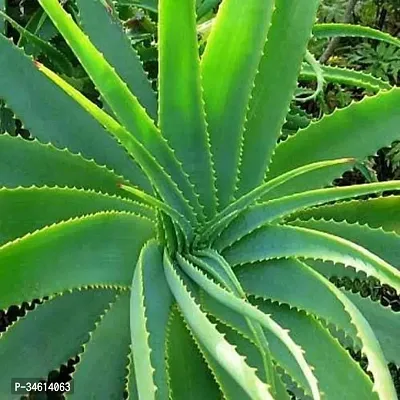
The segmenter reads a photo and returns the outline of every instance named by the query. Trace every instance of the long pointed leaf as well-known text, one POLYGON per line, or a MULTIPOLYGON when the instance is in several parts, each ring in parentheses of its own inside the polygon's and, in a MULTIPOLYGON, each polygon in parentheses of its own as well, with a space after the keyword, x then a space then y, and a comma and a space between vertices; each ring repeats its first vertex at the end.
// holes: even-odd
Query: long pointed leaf
POLYGON ((100 192, 111 194, 116 194, 126 197, 126 193, 117 186, 124 182, 124 178, 105 168, 85 159, 79 155, 75 155, 65 150, 59 150, 50 144, 44 145, 37 141, 28 141, 18 137, 12 137, 3 133, 0 137, 0 157, 2 164, 0 171, 0 186, 5 186, 9 188, 40 186, 46 185, 50 187, 59 186, 93 189, 100 192))
MULTIPOLYGON (((291 335, 302 348, 306 359, 313 367, 313 371, 318 381, 322 397, 331 400, 342 398, 357 400, 361 398, 371 400, 377 400, 378 396, 372 392, 373 384, 368 376, 361 368, 340 345, 338 341, 330 335, 329 331, 320 324, 313 315, 307 314, 287 305, 267 302, 259 298, 252 303, 263 312, 271 315, 273 319, 278 321, 284 328, 290 330, 291 335)), ((308 388, 308 384, 296 362, 277 337, 266 331, 273 356, 278 366, 283 369, 285 374, 289 374, 292 381, 305 392, 308 399, 311 394, 308 388)), ((248 339, 251 333, 241 320, 239 314, 233 313, 208 296, 204 296, 204 305, 205 309, 223 323, 231 327, 232 333, 237 332, 233 339, 238 342, 238 350, 243 340, 240 336, 248 339)), ((227 338, 233 337, 228 332, 227 338)), ((226 328, 221 331, 226 332, 226 328)), ((303 393, 300 397, 305 397, 303 393)))
MULTIPOLYGON (((391 145, 393 141, 398 139, 400 128, 400 113, 398 113, 398 105, 400 101, 400 88, 395 88, 373 97, 366 97, 361 101, 346 108, 338 110, 317 122, 313 123, 277 146, 266 179, 270 179, 299 166, 307 164, 314 161, 337 157, 353 157, 361 160, 373 154, 380 148, 391 145)), ((335 166, 329 169, 309 173, 297 178, 286 185, 280 187, 268 194, 269 199, 314 188, 319 188, 328 185, 336 178, 341 176, 346 171, 346 166, 335 166)))
POLYGON ((332 205, 323 206, 306 210, 294 215, 292 218, 308 219, 313 218, 318 219, 322 218, 328 220, 332 219, 336 221, 346 221, 350 223, 355 223, 366 224, 374 229, 380 227, 386 231, 394 231, 400 234, 400 196, 388 196, 373 199, 363 200, 357 200, 339 203, 332 205))
POLYGON ((223 289, 212 281, 198 269, 192 265, 182 257, 178 256, 178 260, 179 264, 186 273, 203 289, 210 295, 226 306, 239 313, 259 323, 265 329, 269 330, 278 337, 287 347, 301 368, 309 384, 314 399, 320 399, 320 396, 317 381, 310 367, 304 359, 301 349, 290 337, 288 333, 267 314, 262 313, 249 303, 236 297, 231 293, 223 289))
POLYGON ((107 102, 120 122, 156 159, 177 184, 194 207, 199 209, 198 200, 188 179, 171 149, 137 99, 129 90, 127 86, 104 57, 95 47, 88 38, 73 21, 71 16, 64 11, 58 0, 38 0, 78 58, 103 97, 107 102))
POLYGON ((214 216, 216 207, 213 177, 202 95, 196 27, 195 8, 195 0, 189 0, 176 7, 174 0, 160 0, 159 6, 159 125, 162 133, 171 144, 178 158, 183 163, 183 169, 188 173, 198 192, 200 201, 205 207, 205 212, 208 217, 214 216))
POLYGON ((251 207, 238 216, 221 234, 216 240, 215 245, 218 250, 223 249, 230 245, 240 238, 257 228, 268 223, 281 219, 290 214, 305 208, 325 203, 383 191, 388 190, 400 190, 400 181, 383 182, 345 187, 337 187, 324 189, 320 189, 303 192, 265 202, 251 207))
MULTIPOLYGON (((307 278, 315 283, 321 294, 325 293, 321 298, 329 308, 333 303, 338 307, 338 303, 341 304, 344 310, 350 318, 351 323, 356 329, 356 334, 361 341, 363 353, 367 355, 369 362, 368 368, 372 373, 375 379, 374 390, 378 393, 381 400, 388 399, 396 399, 395 389, 381 348, 375 336, 373 331, 367 321, 354 304, 338 289, 326 279, 304 264, 297 262, 297 265, 292 265, 297 269, 301 271, 307 278), (328 296, 334 298, 335 300, 326 301, 328 296)), ((260 268, 255 274, 249 274, 249 270, 242 277, 241 281, 245 287, 249 292, 265 298, 269 298, 268 289, 270 285, 259 285, 260 279, 263 279, 264 272, 268 273, 268 267, 264 265, 264 268, 260 268)), ((285 270, 284 266, 281 264, 283 274, 278 278, 286 287, 293 282, 293 276, 285 270)), ((302 301, 301 296, 297 296, 297 292, 293 291, 291 295, 293 298, 289 304, 293 306, 297 304, 295 297, 302 301)), ((337 311, 329 316, 334 318, 337 311)))
POLYGON ((164 399, 168 397, 169 389, 165 356, 167 349, 166 345, 168 320, 173 302, 173 297, 170 291, 163 272, 163 263, 162 248, 154 241, 150 241, 143 248, 135 272, 132 288, 131 301, 131 316, 130 320, 133 355, 136 373, 136 379, 139 397, 149 399, 164 399))
POLYGON ((157 113, 157 101, 156 96, 146 75, 139 57, 126 34, 123 27, 116 14, 106 2, 101 0, 78 0, 77 3, 79 11, 78 16, 80 24, 91 41, 103 54, 106 59, 115 69, 118 74, 126 83, 131 92, 135 95, 151 117, 155 120, 157 113))
POLYGON ((243 132, 246 113, 251 91, 270 23, 274 4, 274 0, 256 0, 244 2, 240 0, 225 0, 221 4, 202 58, 201 64, 206 112, 210 137, 211 150, 216 174, 216 187, 220 210, 228 204, 234 193, 240 154, 239 154, 241 138, 243 132))
POLYGON ((223 253, 227 260, 234 265, 275 258, 297 257, 332 261, 353 267, 358 271, 363 271, 368 275, 372 275, 398 290, 400 289, 400 272, 382 259, 360 246, 339 237, 310 229, 288 226, 271 226, 261 228, 245 237, 232 246, 226 249, 223 253))
POLYGON ((400 330, 400 319, 397 312, 393 311, 390 307, 384 307, 378 302, 374 302, 369 298, 364 298, 357 294, 345 291, 345 294, 355 306, 359 309, 371 326, 381 346, 386 359, 388 362, 392 362, 399 366, 400 362, 400 351, 398 343, 398 333, 400 330))
POLYGON ((350 224, 344 221, 340 222, 320 220, 309 220, 307 221, 295 220, 291 225, 299 226, 324 232, 343 238, 361 246, 380 257, 392 265, 400 271, 400 235, 393 232, 385 232, 380 229, 374 229, 357 224, 350 224))
MULTIPOLYGON (((372 75, 348 68, 343 68, 328 66, 322 66, 323 75, 325 82, 331 82, 364 88, 369 90, 378 91, 385 88, 387 90, 393 88, 390 84, 372 75)), ((308 81, 316 79, 316 75, 312 68, 308 65, 303 65, 300 75, 300 80, 308 81)))
POLYGON ((249 206, 260 198, 266 195, 268 192, 281 185, 311 171, 327 168, 336 165, 354 163, 354 159, 340 159, 310 164, 290 171, 259 186, 232 203, 207 224, 204 227, 199 240, 205 239, 209 240, 210 236, 221 228, 225 226, 240 212, 244 211, 249 206))
POLYGON ((51 143, 56 147, 62 149, 66 148, 74 153, 81 153, 86 159, 93 159, 99 164, 115 170, 117 174, 123 175, 133 183, 148 190, 152 190, 145 176, 129 157, 124 148, 117 143, 103 128, 100 124, 77 105, 72 99, 40 73, 29 58, 25 56, 21 49, 16 48, 8 39, 0 34, 0 69, 4 72, 0 73, 0 96, 18 116, 32 135, 44 143, 51 143))
MULTIPOLYGON (((191 222, 195 223, 193 211, 185 198, 184 199, 176 184, 154 157, 134 136, 130 135, 128 131, 110 116, 98 107, 65 81, 41 64, 37 64, 39 69, 54 82, 58 85, 84 108, 89 112, 114 136, 123 143, 126 149, 139 164, 142 168, 163 199, 171 206, 183 213, 191 222)), ((150 196, 145 194, 143 196, 150 196)))
POLYGON ((279 136, 295 90, 297 85, 297 80, 310 36, 319 3, 319 0, 276 0, 272 23, 259 67, 250 102, 243 142, 237 196, 245 194, 261 183, 265 177, 266 169, 279 136), (290 62, 286 55, 290 54, 290 62))
POLYGON ((328 23, 324 24, 318 24, 314 25, 313 31, 313 35, 318 38, 327 37, 363 37, 369 39, 373 39, 381 41, 400 47, 400 40, 397 38, 385 32, 365 26, 348 24, 338 23, 328 23))
POLYGON ((31 187, 33 188, 0 189, 0 209, 2 213, 0 236, 0 245, 4 245, 7 241, 12 241, 29 233, 45 227, 45 226, 75 217, 91 214, 102 211, 122 211, 131 212, 149 218, 154 219, 154 212, 149 208, 141 204, 133 202, 129 200, 90 191, 64 188, 31 187))
POLYGON ((125 286, 131 283, 134 267, 142 245, 154 235, 152 222, 131 214, 124 213, 108 212, 80 218, 50 226, 25 237, 0 247, 0 309, 55 293, 89 285, 106 285, 125 286))
POLYGON ((167 280, 173 294, 180 307, 185 319, 193 332, 200 342, 207 350, 244 390, 253 400, 273 400, 268 390, 268 386, 258 379, 254 370, 247 365, 242 357, 238 355, 233 346, 231 346, 217 330, 214 325, 210 322, 191 296, 180 277, 175 270, 171 262, 166 254, 164 254, 164 269, 167 280))

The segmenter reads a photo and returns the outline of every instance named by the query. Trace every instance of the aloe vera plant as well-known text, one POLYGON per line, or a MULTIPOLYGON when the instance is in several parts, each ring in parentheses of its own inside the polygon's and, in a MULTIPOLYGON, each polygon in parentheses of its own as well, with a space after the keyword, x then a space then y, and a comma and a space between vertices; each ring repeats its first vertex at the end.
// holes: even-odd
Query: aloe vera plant
POLYGON ((159 82, 156 96, 109 3, 95 0, 78 0, 78 25, 56 0, 39 0, 42 7, 64 38, 99 91, 104 109, 91 102, 59 75, 26 55, 4 37, 0 36, 0 96, 36 139, 29 141, 1 134, 0 309, 38 299, 43 301, 9 327, 0 337, 0 398, 8 398, 12 377, 42 378, 70 358, 80 355, 73 378, 75 392, 66 398, 195 399, 290 399, 289 391, 300 397, 392 400, 398 398, 386 363, 400 364, 399 319, 395 313, 366 298, 339 289, 328 280, 332 276, 373 276, 396 290, 400 290, 400 225, 398 196, 346 201, 356 197, 400 189, 400 181, 330 188, 330 182, 359 161, 400 137, 400 89, 386 90, 311 124, 277 145, 295 91, 318 8, 319 0, 223 0, 200 60, 198 51, 195 1, 159 0, 158 9, 159 82), (373 381, 344 348, 359 349, 367 358, 373 381))

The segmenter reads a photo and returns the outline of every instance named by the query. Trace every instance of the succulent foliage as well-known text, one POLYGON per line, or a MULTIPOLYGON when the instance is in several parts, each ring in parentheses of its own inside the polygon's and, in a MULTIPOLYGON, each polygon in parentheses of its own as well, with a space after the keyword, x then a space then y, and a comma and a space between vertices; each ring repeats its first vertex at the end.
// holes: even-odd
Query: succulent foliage
POLYGON ((0 398, 8 398, 11 377, 43 377, 77 354, 80 358, 73 375, 75 398, 184 399, 290 399, 290 393, 320 399, 397 399, 387 363, 400 364, 399 316, 368 298, 339 289, 328 278, 372 276, 399 292, 400 288, 400 196, 380 196, 383 192, 400 190, 400 181, 330 188, 332 181, 379 149, 400 138, 400 90, 361 72, 318 65, 306 48, 312 36, 362 35, 398 45, 397 39, 358 27, 326 24, 314 26, 319 0, 223 0, 211 27, 203 54, 199 55, 195 1, 147 0, 147 8, 158 12, 158 89, 156 94, 109 1, 77 0, 76 22, 57 0, 38 0, 99 91, 101 108, 65 79, 70 61, 39 37, 16 25, 23 38, 53 59, 53 70, 28 56, 4 36, 0 36, 0 97, 24 124, 34 140, 0 134, 0 210, 0 309, 39 299, 43 301, 7 329, 0 339, 0 398), (292 104, 299 78, 348 84, 372 89, 377 94, 314 122, 292 104), (367 357, 369 376, 345 349, 355 349, 367 357), (282 128, 290 123, 300 130, 281 141, 282 128), (356 199, 373 194, 379 196, 372 200, 356 199))

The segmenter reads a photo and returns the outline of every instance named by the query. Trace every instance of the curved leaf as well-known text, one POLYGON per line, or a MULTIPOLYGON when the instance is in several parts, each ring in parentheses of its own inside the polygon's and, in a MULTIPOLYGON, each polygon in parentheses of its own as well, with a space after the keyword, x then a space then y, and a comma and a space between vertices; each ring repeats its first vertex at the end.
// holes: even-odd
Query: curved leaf
POLYGON ((353 163, 354 159, 337 159, 339 160, 334 160, 310 164, 290 171, 262 184, 232 203, 216 216, 216 217, 203 227, 199 240, 209 239, 216 232, 226 225, 239 213, 245 210, 246 208, 273 189, 306 173, 312 171, 327 168, 336 165, 353 163))
POLYGON ((400 362, 400 351, 398 343, 398 333, 400 330, 400 319, 397 312, 394 312, 391 308, 382 306, 380 303, 374 302, 369 298, 362 298, 360 295, 345 291, 345 294, 355 306, 359 309, 371 326, 381 346, 386 359, 388 362, 392 362, 399 366, 400 362))
POLYGON ((54 223, 67 220, 74 217, 87 215, 102 211, 125 211, 140 215, 150 219, 154 219, 154 212, 149 208, 143 205, 129 200, 94 192, 75 189, 63 188, 32 187, 30 188, 20 188, 14 189, 0 188, 0 207, 2 214, 0 236, 0 245, 4 245, 5 243, 54 223))
POLYGON ((299 226, 316 230, 338 236, 361 246, 367 249, 398 269, 400 272, 400 236, 395 233, 384 232, 380 229, 374 229, 357 224, 350 224, 344 221, 340 222, 320 220, 309 220, 307 221, 295 220, 291 225, 299 226))
MULTIPOLYGON (((325 310, 325 314, 329 316, 329 320, 339 317, 343 320, 340 316, 345 311, 350 319, 353 329, 356 328, 356 335, 361 340, 363 353, 368 357, 369 363, 368 370, 372 372, 375 380, 373 388, 379 395, 379 399, 396 399, 395 389, 381 348, 370 325, 354 304, 344 294, 325 278, 320 275, 303 263, 298 262, 292 266, 301 271, 300 277, 302 275, 315 284, 321 294, 318 298, 325 307, 329 307, 325 310), (332 304, 338 310, 342 309, 339 313, 335 311, 329 315, 329 308, 332 310, 332 304), (327 298, 335 298, 333 302, 327 298)), ((240 280, 249 292, 265 298, 269 298, 269 285, 259 285, 257 279, 266 279, 269 274, 268 268, 259 268, 257 272, 252 274, 251 269, 247 271, 247 277, 251 279, 240 280)), ((293 275, 289 274, 284 278, 286 270, 282 268, 283 275, 275 277, 282 283, 287 286, 293 283, 293 275)), ((306 297, 297 296, 300 302, 308 301, 306 297)), ((292 298, 297 297, 296 291, 293 291, 292 298)), ((296 306, 296 300, 290 303, 291 306, 296 306)), ((298 286, 305 290, 306 285, 298 286)), ((323 309, 322 305, 317 305, 318 308, 323 309)), ((309 295, 309 300, 313 301, 311 297, 309 295)), ((344 326, 348 326, 348 322, 344 326)))
MULTIPOLYGON (((288 306, 269 302, 258 299, 253 303, 263 312, 269 314, 288 330, 303 349, 305 358, 312 366, 319 385, 322 397, 328 399, 334 400, 338 397, 357 400, 361 398, 366 399, 378 399, 372 392, 373 384, 367 375, 362 371, 360 367, 320 323, 311 315, 288 306)), ((300 369, 287 350, 278 339, 270 333, 266 332, 273 356, 276 362, 306 394, 310 395, 307 383, 300 369)), ((241 334, 247 338, 251 334, 240 320, 238 314, 234 314, 211 299, 207 295, 204 299, 205 310, 215 315, 217 319, 227 324, 240 333, 233 336, 235 340, 240 339, 238 347, 240 351, 241 334)), ((228 332, 227 339, 231 337, 228 332)))
MULTIPOLYGON (((400 128, 400 115, 398 111, 398 105, 400 101, 400 88, 395 88, 389 91, 383 92, 374 97, 367 97, 358 103, 337 111, 317 122, 313 122, 306 128, 277 146, 267 177, 269 179, 276 177, 287 171, 310 162, 342 157, 353 157, 361 160, 375 153, 379 148, 390 145, 393 141, 398 139, 400 128)), ((336 166, 331 168, 306 174, 275 190, 268 194, 268 198, 275 198, 287 194, 295 193, 309 189, 322 187, 329 184, 346 170, 346 166, 336 166)))
POLYGON ((0 309, 26 301, 70 289, 99 284, 106 285, 130 285, 134 269, 140 250, 144 243, 154 235, 153 228, 151 222, 135 215, 126 213, 108 212, 80 218, 57 224, 43 229, 14 242, 10 242, 0 248, 0 309))
POLYGON ((397 38, 385 32, 365 26, 348 24, 340 23, 327 23, 325 24, 315 24, 313 30, 313 35, 318 38, 329 37, 360 37, 382 41, 400 47, 400 40, 397 38))
MULTIPOLYGON (((240 333, 239 333, 231 327, 218 323, 218 329, 224 333, 228 341, 236 347, 238 352, 245 357, 248 364, 253 367, 257 369, 258 375, 261 377, 263 369, 263 362, 258 351, 257 347, 252 344, 253 343, 240 333)), ((276 370, 279 369, 274 366, 275 373, 275 377, 276 389, 275 399, 284 400, 290 400, 290 396, 286 389, 286 388, 276 370)), ((244 393, 242 399, 249 399, 244 393)))
POLYGON ((400 272, 382 259, 360 246, 339 237, 310 229, 288 226, 271 225, 259 229, 239 241, 224 251, 223 255, 231 264, 235 265, 275 258, 295 257, 326 260, 354 267, 358 271, 363 271, 368 275, 372 275, 398 290, 400 289, 400 272))
MULTIPOLYGON (((225 289, 232 293, 237 297, 243 300, 246 299, 246 295, 230 266, 218 253, 212 250, 196 251, 196 257, 188 255, 187 259, 197 267, 204 270, 209 274, 225 289)), ((263 379, 271 385, 271 392, 275 395, 277 391, 277 384, 279 384, 279 380, 276 374, 275 368, 272 362, 268 343, 266 339, 261 325, 257 322, 252 320, 248 317, 244 317, 248 325, 255 343, 260 354, 262 362, 262 368, 258 370, 263 373, 263 379)), ((178 261, 185 263, 189 267, 191 266, 186 260, 178 256, 178 261)))
POLYGON ((95 162, 86 160, 82 156, 73 154, 65 150, 58 150, 50 144, 44 145, 37 141, 28 141, 18 137, 12 137, 8 135, 0 135, 0 157, 2 164, 0 171, 0 185, 9 188, 40 186, 46 185, 50 187, 59 186, 93 189, 104 193, 120 195, 126 197, 126 193, 118 187, 125 179, 104 167, 98 166, 95 162))
MULTIPOLYGON (((359 87, 374 91, 378 91, 382 89, 388 90, 392 88, 390 84, 372 75, 348 68, 343 68, 328 66, 322 66, 324 81, 329 82, 359 87)), ((316 79, 316 75, 312 68, 308 65, 303 65, 299 76, 300 80, 308 81, 316 79)))
POLYGON ((271 332, 281 340, 288 349, 300 367, 306 378, 312 393, 314 399, 320 399, 318 384, 310 367, 304 359, 301 349, 291 338, 285 330, 281 326, 271 319, 269 314, 265 314, 260 311, 249 303, 237 297, 231 293, 223 289, 208 278, 199 270, 183 258, 178 256, 178 260, 179 264, 186 273, 204 290, 211 296, 221 303, 242 315, 247 317, 258 323, 265 329, 271 332))
POLYGON ((328 220, 332 219, 336 221, 346 221, 350 223, 355 223, 366 224, 374 229, 380 227, 386 231, 394 231, 400 234, 400 196, 389 196, 365 200, 357 200, 328 205, 303 211, 291 217, 290 219, 300 218, 305 220, 311 218, 320 219, 322 218, 328 220))
POLYGON ((283 218, 301 209, 325 203, 367 194, 392 190, 400 189, 400 181, 395 181, 391 182, 382 182, 344 187, 336 187, 324 189, 320 189, 302 192, 268 201, 251 207, 238 216, 231 223, 219 236, 216 240, 214 244, 217 249, 221 250, 232 244, 237 240, 261 226, 283 218))
POLYGON ((230 345, 207 318, 193 299, 169 259, 167 254, 164 253, 164 271, 171 290, 188 324, 195 336, 206 349, 215 359, 232 377, 252 399, 257 399, 261 400, 272 399, 268 389, 268 386, 258 379, 254 370, 247 365, 242 357, 238 355, 233 346, 230 345))

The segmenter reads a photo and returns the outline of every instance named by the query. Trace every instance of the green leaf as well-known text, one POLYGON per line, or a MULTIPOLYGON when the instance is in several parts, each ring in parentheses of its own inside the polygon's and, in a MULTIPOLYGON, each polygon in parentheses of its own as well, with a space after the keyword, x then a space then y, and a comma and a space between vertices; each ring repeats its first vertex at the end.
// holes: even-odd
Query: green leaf
POLYGON ((0 68, 3 72, 0 76, 0 95, 10 107, 24 123, 25 128, 42 142, 51 142, 54 146, 62 149, 67 148, 74 153, 80 153, 86 158, 93 159, 101 165, 105 165, 116 170, 117 174, 123 175, 134 183, 146 189, 150 189, 147 179, 139 169, 132 161, 122 146, 109 136, 99 124, 68 96, 64 93, 38 71, 31 60, 27 57, 6 38, 0 34, 0 68), (13 64, 13 68, 8 67, 13 64))
POLYGON ((79 399, 114 398, 123 398, 126 370, 128 363, 128 358, 130 341, 129 320, 129 292, 127 291, 120 294, 110 308, 96 325, 96 328, 91 332, 89 341, 84 346, 83 353, 79 354, 80 361, 75 367, 75 371, 73 374, 74 390, 74 394, 70 396, 67 393, 67 398, 79 399))
POLYGON ((163 272, 163 260, 162 249, 154 240, 144 246, 140 255, 136 269, 132 286, 130 320, 133 355, 136 374, 136 379, 139 397, 151 399, 163 399, 168 398, 169 390, 165 356, 166 352, 167 328, 171 308, 174 299, 170 291, 163 272))
POLYGON ((221 4, 205 49, 201 62, 202 81, 212 156, 214 165, 219 209, 224 208, 230 201, 234 193, 240 154, 240 145, 249 100, 258 65, 269 27, 274 4, 273 0, 256 0, 244 2, 240 0, 225 0, 221 4))
POLYGON ((400 234, 400 196, 389 196, 365 200, 357 200, 328 205, 303 211, 293 216, 292 218, 310 219, 311 218, 319 219, 323 218, 328 220, 332 219, 336 221, 346 221, 350 223, 355 223, 366 224, 373 228, 377 228, 381 227, 386 231, 394 231, 400 234))
POLYGON ((167 349, 166 358, 167 356, 168 374, 170 385, 170 398, 178 400, 190 400, 219 399, 221 396, 219 389, 204 360, 182 317, 179 313, 177 307, 174 307, 169 320, 168 327, 167 349))
MULTIPOLYGON (((252 344, 250 340, 246 338, 231 327, 218 323, 218 329, 225 334, 228 341, 236 347, 238 352, 245 357, 248 364, 253 367, 257 369, 258 374, 262 379, 263 362, 259 352, 256 346, 252 344)), ((276 371, 277 369, 274 365, 276 388, 277 386, 275 398, 281 400, 290 400, 290 396, 287 392, 286 388, 276 371)), ((249 398, 245 395, 246 396, 241 398, 249 398)))
MULTIPOLYGON (((198 200, 188 179, 167 143, 158 130, 137 99, 129 90, 126 84, 118 75, 113 68, 74 22, 71 16, 65 12, 57 0, 38 0, 42 6, 84 67, 89 76, 120 122, 153 156, 172 178, 193 206, 199 209, 198 200)), ((129 142, 125 134, 122 141, 124 146, 129 142)))
POLYGON ((328 161, 315 163, 304 166, 290 171, 262 184, 232 203, 216 216, 216 217, 203 227, 199 240, 209 240, 212 235, 228 224, 237 214, 245 210, 249 206, 270 191, 286 182, 294 179, 299 176, 315 170, 327 168, 339 164, 346 164, 353 163, 354 159, 339 159, 328 161))
MULTIPOLYGON (((269 314, 285 328, 290 331, 291 335, 302 348, 306 359, 313 368, 314 373, 317 378, 322 396, 327 399, 334 400, 338 398, 355 399, 378 399, 372 392, 372 382, 359 366, 330 334, 328 330, 321 325, 313 316, 285 305, 267 302, 257 298, 254 304, 263 312, 269 314)), ((278 366, 284 369, 285 373, 290 375, 291 379, 309 395, 310 395, 307 383, 301 371, 285 347, 280 343, 279 339, 266 332, 273 356, 278 366)), ((244 324, 240 324, 239 316, 231 313, 210 299, 205 297, 205 308, 217 318, 241 333, 234 335, 228 333, 227 338, 239 339, 239 351, 243 340, 239 336, 249 337, 250 333, 246 328, 244 324)))
MULTIPOLYGON (((106 127, 108 131, 124 144, 126 149, 139 164, 164 201, 183 214, 191 222, 195 223, 193 211, 187 201, 183 196, 176 184, 147 149, 133 136, 122 126, 110 116, 85 97, 78 91, 43 65, 38 65, 38 68, 47 76, 62 88, 101 123, 106 127)), ((144 193, 137 189, 130 188, 129 191, 134 191, 137 196, 141 193, 143 198, 151 199, 151 196, 144 193)), ((123 190, 127 190, 128 186, 123 186, 123 190)))
MULTIPOLYGON (((318 305, 313 305, 323 311, 330 321, 339 317, 342 321, 345 321, 341 315, 345 312, 350 318, 351 323, 356 330, 357 337, 361 340, 362 346, 362 352, 368 357, 369 363, 368 370, 372 372, 375 380, 374 389, 379 395, 379 399, 396 399, 393 383, 383 353, 371 327, 355 305, 338 289, 330 282, 303 263, 298 262, 296 263, 279 265, 280 268, 275 270, 275 281, 287 288, 295 281, 299 288, 306 290, 307 284, 302 285, 294 278, 304 276, 304 282, 308 281, 313 282, 319 293, 319 297, 309 296, 298 296, 300 303, 309 302, 317 303, 314 298, 318 298, 318 305), (297 274, 296 269, 301 272, 297 274), (289 269, 285 268, 289 265, 289 269), (290 273, 294 271, 294 275, 290 273), (342 306, 338 306, 341 302, 342 306), (341 311, 337 312, 341 307, 341 311)), ((247 278, 241 279, 241 281, 248 292, 255 294, 264 298, 270 298, 269 293, 270 287, 277 289, 268 284, 260 285, 260 280, 265 282, 266 278, 268 283, 269 265, 259 264, 260 268, 252 270, 252 267, 247 270, 247 278)), ((296 301, 297 291, 293 290, 291 296, 293 301, 288 304, 292 307, 296 307, 296 301)), ((338 327, 345 328, 348 333, 348 322, 338 327)), ((283 294, 285 295, 290 291, 286 290, 283 294)))
POLYGON ((5 186, 9 188, 37 186, 62 186, 92 189, 105 193, 122 195, 126 197, 126 193, 118 187, 125 180, 106 168, 98 166, 92 161, 85 160, 82 156, 73 154, 65 150, 58 150, 50 144, 44 145, 37 141, 28 141, 18 137, 13 137, 6 135, 0 135, 0 157, 2 164, 0 171, 0 186, 5 186))
POLYGON ((133 213, 147 218, 154 219, 154 213, 150 208, 135 202, 117 197, 94 192, 75 189, 63 188, 31 187, 33 188, 0 189, 0 208, 3 214, 1 220, 0 241, 0 245, 4 245, 6 242, 14 240, 22 236, 51 224, 67 220, 74 217, 87 215, 102 211, 124 211, 133 213))
MULTIPOLYGON (((317 122, 313 123, 277 146, 266 179, 271 179, 297 167, 315 161, 343 157, 353 157, 361 160, 375 153, 379 148, 390 145, 394 140, 398 139, 400 128, 400 115, 397 111, 400 98, 400 89, 396 88, 373 97, 366 97, 358 103, 337 111, 317 122)), ((275 198, 287 194, 295 193, 309 189, 322 187, 329 184, 346 170, 346 166, 335 166, 331 168, 306 174, 268 194, 268 198, 275 198)))
POLYGON ((221 250, 232 244, 237 240, 261 226, 283 218, 304 208, 314 206, 325 203, 367 194, 382 192, 386 190, 393 190, 400 189, 400 181, 394 181, 392 182, 382 182, 344 187, 337 187, 307 191, 272 200, 250 207, 237 217, 231 223, 219 236, 215 242, 214 245, 217 250, 221 250))
POLYGON ((381 41, 400 47, 400 40, 396 38, 385 32, 365 26, 348 24, 338 23, 328 23, 324 24, 318 24, 314 25, 313 32, 314 37, 318 38, 333 37, 361 37, 369 39, 373 39, 381 41))
POLYGON ((130 91, 134 94, 150 116, 155 120, 157 113, 157 99, 145 72, 139 57, 126 34, 122 25, 112 7, 102 0, 78 0, 77 3, 79 11, 78 15, 80 24, 82 28, 86 33, 91 41, 115 69, 118 74, 126 83, 130 91))
POLYGON ((400 319, 397 312, 395 312, 389 307, 383 307, 380 303, 374 302, 369 298, 362 298, 360 295, 345 291, 345 295, 351 300, 364 316, 371 326, 382 348, 384 354, 387 361, 400 365, 400 351, 398 343, 398 333, 400 330, 400 319))
POLYGON ((142 246, 154 234, 151 222, 135 215, 121 212, 106 212, 59 223, 43 229, 14 242, 10 242, 0 248, 0 291, 2 295, 0 301, 0 309, 29 300, 42 297, 70 289, 99 284, 106 285, 130 285, 132 278, 135 264, 142 246))
POLYGON ((57 369, 70 358, 76 356, 80 351, 83 344, 88 341, 90 331, 94 329, 96 322, 104 311, 115 298, 116 291, 102 288, 75 291, 54 297, 37 306, 24 317, 15 322, 0 338, 0 351, 3 359, 8 361, 0 363, 0 397, 5 398, 10 398, 10 386, 11 378, 19 377, 32 378, 47 378, 48 373, 53 369, 57 369))
POLYGON ((194 0, 189 0, 176 7, 174 0, 160 0, 159 9, 159 123, 161 131, 173 148, 184 169, 189 175, 199 195, 199 199, 205 208, 205 213, 209 218, 215 215, 216 203, 213 182, 213 176, 201 88, 199 58, 196 29, 195 6, 194 0))
POLYGON ((269 331, 279 338, 288 349, 297 362, 306 378, 312 393, 314 399, 320 399, 318 384, 310 367, 304 359, 301 349, 291 338, 285 330, 271 318, 269 314, 265 314, 260 311, 249 303, 244 300, 237 297, 233 294, 223 289, 212 281, 197 268, 192 265, 182 257, 178 255, 178 262, 182 269, 204 290, 222 304, 259 324, 265 329, 269 331))
POLYGON ((336 339, 331 336, 328 330, 321 325, 316 318, 285 305, 272 304, 264 301, 258 300, 256 304, 262 312, 269 313, 283 327, 290 330, 292 337, 302 348, 305 352, 305 358, 314 368, 314 373, 318 381, 321 391, 324 395, 324 398, 334 400, 340 398, 348 400, 352 399, 356 400, 361 399, 378 399, 378 396, 372 392, 373 385, 370 379, 362 370, 355 360, 353 360, 346 350, 342 348, 336 339))
POLYGON ((400 271, 400 236, 395 233, 384 232, 382 229, 373 229, 366 226, 362 226, 356 223, 354 224, 350 224, 344 221, 340 222, 320 220, 310 220, 306 221, 296 220, 290 224, 293 225, 316 230, 338 236, 361 246, 367 249, 398 269, 400 271))
POLYGON ((249 295, 253 295, 267 299, 282 304, 287 304, 298 309, 314 315, 321 319, 338 327, 359 344, 355 329, 351 324, 350 318, 343 308, 343 306, 334 294, 325 286, 321 284, 319 275, 308 266, 294 259, 285 259, 264 261, 236 268, 235 272, 244 289, 249 295), (288 288, 293 288, 293 282, 296 282, 296 290, 288 290, 288 288))
MULTIPOLYGON (((388 90, 393 87, 388 83, 379 78, 373 76, 373 75, 348 68, 343 68, 328 66, 321 66, 322 68, 324 80, 327 82, 331 82, 346 85, 364 88, 368 90, 377 91, 384 89, 388 90)), ((300 80, 307 81, 313 81, 316 79, 316 75, 312 68, 308 65, 303 65, 300 74, 300 80)))
POLYGON ((271 226, 263 227, 242 239, 232 246, 226 249, 223 253, 229 263, 235 265, 258 261, 275 258, 291 257, 317 259, 331 261, 353 267, 358 271, 363 271, 367 274, 375 277, 398 290, 400 289, 400 272, 392 266, 377 256, 360 246, 339 237, 310 229, 288 226, 271 226))
MULTIPOLYGON (((195 252, 197 258, 189 255, 186 257, 192 264, 200 269, 205 271, 225 289, 232 293, 238 298, 245 300, 246 295, 229 264, 216 252, 207 248, 206 250, 195 252)), ((248 317, 244 317, 252 333, 252 337, 258 349, 263 364, 261 370, 263 374, 262 378, 271 385, 271 391, 276 394, 277 386, 277 378, 275 369, 272 363, 269 346, 261 326, 258 322, 252 320, 248 317)), ((187 261, 178 256, 178 261, 185 262, 189 268, 190 266, 187 261)))
POLYGON ((272 399, 268 389, 268 386, 258 379, 254 370, 247 365, 242 357, 238 355, 233 346, 231 346, 217 330, 214 325, 210 322, 191 296, 182 280, 173 266, 166 253, 164 253, 164 271, 171 290, 189 326, 197 339, 215 359, 232 377, 245 391, 254 400, 258 399, 261 400, 272 399))
POLYGON ((243 195, 261 183, 265 177, 266 169, 279 136, 295 90, 297 86, 297 80, 305 53, 307 44, 310 38, 312 26, 315 21, 319 0, 276 0, 274 13, 263 55, 258 70, 247 115, 247 119, 243 142, 237 196, 243 195), (290 62, 287 60, 290 53, 290 62))

